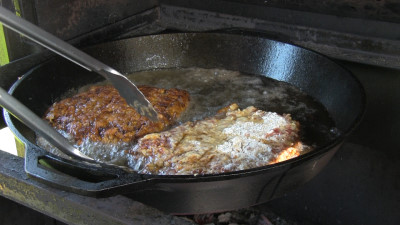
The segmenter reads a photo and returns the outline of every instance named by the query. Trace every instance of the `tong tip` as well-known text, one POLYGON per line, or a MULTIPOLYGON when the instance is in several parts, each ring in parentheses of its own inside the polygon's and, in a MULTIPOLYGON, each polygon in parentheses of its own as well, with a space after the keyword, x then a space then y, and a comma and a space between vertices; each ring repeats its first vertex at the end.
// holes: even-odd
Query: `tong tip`
POLYGON ((154 108, 151 104, 150 101, 147 105, 141 104, 137 101, 134 101, 129 104, 129 105, 136 109, 140 115, 144 116, 151 120, 151 121, 156 122, 158 121, 158 114, 154 108))

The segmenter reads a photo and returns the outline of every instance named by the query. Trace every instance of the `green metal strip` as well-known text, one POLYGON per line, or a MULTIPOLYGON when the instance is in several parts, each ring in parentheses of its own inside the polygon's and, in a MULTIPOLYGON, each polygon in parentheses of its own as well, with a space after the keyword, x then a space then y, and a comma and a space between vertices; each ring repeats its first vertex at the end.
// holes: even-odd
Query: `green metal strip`
POLYGON ((21 8, 18 0, 13 0, 14 7, 15 11, 15 14, 19 17, 21 17, 21 8))
MULTIPOLYGON (((7 46, 6 39, 3 27, 3 26, 0 22, 0 66, 2 66, 9 63, 9 56, 7 46)), ((21 17, 21 10, 20 5, 18 0, 14 0, 12 1, 14 5, 15 13, 17 16, 21 17)))
POLYGON ((0 22, 0 66, 2 66, 8 63, 9 63, 9 57, 7 48, 6 41, 3 28, 3 26, 0 22))

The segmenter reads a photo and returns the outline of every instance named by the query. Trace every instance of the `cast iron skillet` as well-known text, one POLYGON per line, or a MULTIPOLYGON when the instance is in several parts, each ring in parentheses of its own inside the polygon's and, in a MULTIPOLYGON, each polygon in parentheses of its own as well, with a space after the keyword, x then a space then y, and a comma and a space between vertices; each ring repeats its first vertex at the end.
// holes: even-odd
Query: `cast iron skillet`
MULTIPOLYGON (((221 68, 266 76, 289 83, 299 88, 319 101, 325 106, 341 133, 338 138, 300 157, 276 164, 248 170, 214 175, 194 176, 164 176, 142 175, 111 166, 66 160, 52 155, 35 145, 35 134, 18 121, 5 112, 6 122, 18 139, 24 143, 26 152, 25 169, 28 174, 58 188, 81 194, 101 197, 122 194, 170 213, 183 214, 190 214, 232 210, 262 203, 279 196, 305 183, 317 174, 329 161, 348 135, 360 121, 364 110, 365 98, 363 88, 351 73, 324 56, 308 50, 291 45, 254 36, 211 33, 182 33, 149 36, 122 40, 98 45, 85 50, 89 54, 124 73, 164 68, 184 68, 188 67, 211 68, 221 68)), ((30 71, 14 84, 9 92, 40 116, 44 114, 45 110, 59 97, 68 90, 101 80, 98 75, 88 72, 61 58, 54 58, 30 71)))

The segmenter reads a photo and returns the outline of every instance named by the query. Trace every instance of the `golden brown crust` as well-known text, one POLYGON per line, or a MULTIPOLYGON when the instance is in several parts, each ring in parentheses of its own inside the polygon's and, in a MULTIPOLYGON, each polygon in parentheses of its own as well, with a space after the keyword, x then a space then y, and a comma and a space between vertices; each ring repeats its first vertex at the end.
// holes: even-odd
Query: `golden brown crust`
POLYGON ((95 142, 114 143, 121 141, 126 142, 130 142, 149 133, 160 132, 175 122, 176 120, 187 107, 189 103, 189 92, 177 89, 165 89, 147 86, 138 86, 139 89, 153 105, 156 110, 159 114, 159 121, 154 122, 136 112, 136 110, 129 106, 114 87, 110 86, 93 86, 87 91, 53 104, 48 110, 44 118, 49 121, 51 125, 57 129, 62 130, 73 136, 79 145, 86 137, 95 142))
POLYGON ((171 175, 194 174, 214 174, 253 168, 267 165, 298 156, 302 148, 299 144, 299 123, 291 119, 290 115, 281 116, 275 113, 267 112, 250 107, 240 110, 236 103, 220 110, 216 116, 200 121, 186 123, 164 132, 149 134, 139 139, 137 148, 132 149, 127 152, 141 163, 142 173, 171 175))

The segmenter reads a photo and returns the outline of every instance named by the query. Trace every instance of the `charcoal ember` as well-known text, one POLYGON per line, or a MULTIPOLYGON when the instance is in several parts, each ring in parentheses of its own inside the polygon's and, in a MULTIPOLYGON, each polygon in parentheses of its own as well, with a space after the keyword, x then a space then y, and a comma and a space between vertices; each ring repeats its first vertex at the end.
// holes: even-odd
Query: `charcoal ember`
MULTIPOLYGON (((258 217, 258 221, 257 225, 296 225, 300 224, 287 218, 282 217, 282 216, 277 214, 273 211, 270 209, 266 207, 260 206, 258 209, 260 213, 258 217)), ((301 224, 312 225, 312 223, 306 223, 303 220, 301 224)))
POLYGON ((231 223, 244 224, 257 224, 254 222, 258 221, 256 219, 252 220, 252 218, 255 218, 255 213, 259 214, 260 213, 256 212, 250 208, 251 209, 244 209, 232 212, 232 216, 231 223))
POLYGON ((231 219, 232 214, 229 212, 228 213, 224 213, 219 215, 218 218, 218 222, 221 223, 229 223, 229 222, 231 219))
POLYGON ((235 225, 235 224, 239 225, 243 224, 250 225, 258 225, 258 218, 260 213, 252 208, 247 208, 249 209, 244 209, 233 211, 222 213, 218 215, 217 216, 216 225, 235 225))
MULTIPOLYGON (((204 214, 194 215, 189 217, 194 223, 204 225, 298 225, 299 223, 290 220, 282 217, 278 215, 269 209, 265 207, 251 207, 249 208, 243 209, 226 212, 221 213, 209 214, 204 214)), ((312 225, 312 223, 305 223, 308 225, 312 225)))
POLYGON ((203 225, 210 224, 214 224, 214 218, 215 220, 214 214, 197 214, 193 216, 193 221, 198 224, 203 225))
POLYGON ((257 225, 273 225, 271 222, 265 215, 261 214, 259 218, 258 223, 257 225))

